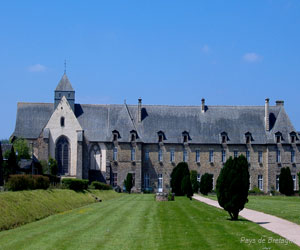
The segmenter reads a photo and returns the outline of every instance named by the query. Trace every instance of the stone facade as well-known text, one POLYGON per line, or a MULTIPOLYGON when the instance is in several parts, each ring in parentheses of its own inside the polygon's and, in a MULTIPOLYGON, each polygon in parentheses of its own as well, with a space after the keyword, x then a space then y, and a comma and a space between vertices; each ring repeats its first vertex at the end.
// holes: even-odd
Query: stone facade
POLYGON ((284 110, 282 101, 278 102, 276 106, 270 106, 267 98, 264 106, 254 107, 206 106, 204 98, 200 107, 150 106, 142 106, 142 100, 138 99, 138 105, 85 105, 75 104, 75 93, 65 73, 55 92, 55 100, 53 104, 18 103, 16 128, 13 136, 25 138, 34 144, 34 155, 40 160, 46 160, 50 157, 55 158, 60 162, 61 175, 105 182, 123 188, 125 179, 128 173, 134 174, 134 183, 133 192, 140 192, 147 190, 166 192, 170 191, 170 176, 173 169, 179 162, 186 161, 190 170, 196 170, 200 177, 205 173, 211 173, 214 177, 214 188, 221 169, 226 159, 244 154, 248 158, 250 177, 250 188, 259 187, 265 192, 277 187, 276 178, 282 167, 290 167, 292 175, 296 175, 300 170, 300 142, 299 137, 284 110))

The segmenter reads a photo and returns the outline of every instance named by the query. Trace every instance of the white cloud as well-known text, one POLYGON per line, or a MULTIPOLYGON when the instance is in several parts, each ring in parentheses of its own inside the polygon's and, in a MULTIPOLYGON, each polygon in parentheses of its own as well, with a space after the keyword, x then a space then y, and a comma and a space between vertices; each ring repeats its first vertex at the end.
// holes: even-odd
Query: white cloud
POLYGON ((257 62, 262 60, 262 58, 259 54, 252 52, 244 54, 243 58, 244 60, 245 61, 251 63, 257 62))
POLYGON ((47 67, 46 69, 46 66, 39 64, 34 64, 36 65, 32 65, 28 67, 28 71, 31 72, 42 72, 46 71, 47 67))
POLYGON ((205 44, 201 49, 203 53, 209 53, 211 50, 209 46, 205 44))

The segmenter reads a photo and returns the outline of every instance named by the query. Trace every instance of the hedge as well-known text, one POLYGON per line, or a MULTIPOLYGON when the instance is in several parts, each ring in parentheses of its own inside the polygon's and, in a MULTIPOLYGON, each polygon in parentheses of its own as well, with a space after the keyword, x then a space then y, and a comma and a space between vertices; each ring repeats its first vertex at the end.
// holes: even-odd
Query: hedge
POLYGON ((81 179, 65 178, 63 179, 62 180, 62 184, 68 189, 70 189, 76 191, 80 191, 87 190, 88 188, 88 180, 81 179))
POLYGON ((93 181, 91 184, 92 188, 100 190, 110 190, 113 188, 109 185, 98 181, 93 181))
POLYGON ((50 182, 48 177, 39 175, 10 175, 8 181, 5 185, 6 189, 10 191, 33 190, 36 189, 48 189, 50 185, 50 182))

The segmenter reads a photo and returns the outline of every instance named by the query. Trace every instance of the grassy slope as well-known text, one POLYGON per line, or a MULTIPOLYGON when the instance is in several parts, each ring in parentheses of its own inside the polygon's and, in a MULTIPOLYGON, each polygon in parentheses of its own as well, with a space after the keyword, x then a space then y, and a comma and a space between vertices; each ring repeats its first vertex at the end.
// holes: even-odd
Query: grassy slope
MULTIPOLYGON (((53 190, 38 190, 30 191, 8 192, 0 193, 0 230, 12 228, 23 224, 41 219, 53 214, 90 204, 95 202, 95 200, 89 192, 82 193, 64 189, 64 190, 55 189, 53 190)), ((90 191, 103 200, 119 196, 120 195, 112 191, 90 191)))
MULTIPOLYGON (((246 205, 246 208, 252 209, 273 215, 280 217, 287 220, 291 221, 300 225, 300 197, 296 196, 289 197, 283 196, 269 196, 266 195, 262 196, 248 196, 249 201, 246 205)), ((212 199, 217 200, 216 194, 207 196, 212 199)))
POLYGON ((273 249, 298 249, 293 244, 246 244, 240 242, 241 237, 258 240, 262 237, 270 237, 279 238, 279 236, 265 230, 256 224, 246 221, 239 221, 235 222, 228 220, 228 215, 223 211, 196 201, 191 201, 184 197, 177 197, 175 202, 155 202, 152 195, 132 195, 123 195, 119 198, 73 210, 63 214, 58 214, 37 222, 31 223, 13 230, 0 232, 0 249, 127 249, 231 249, 262 249, 267 246, 273 249))

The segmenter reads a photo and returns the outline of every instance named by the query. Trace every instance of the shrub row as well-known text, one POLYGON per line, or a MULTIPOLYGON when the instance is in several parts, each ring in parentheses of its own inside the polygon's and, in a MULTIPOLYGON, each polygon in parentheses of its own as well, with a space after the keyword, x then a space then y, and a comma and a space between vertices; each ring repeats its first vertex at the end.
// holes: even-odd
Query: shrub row
POLYGON ((80 191, 87 190, 88 188, 88 180, 78 179, 68 178, 64 178, 63 180, 62 178, 62 183, 65 188, 70 189, 76 191, 80 191))
POLYGON ((98 181, 94 181, 91 183, 91 187, 95 189, 102 190, 110 190, 113 188, 109 185, 98 181))
POLYGON ((32 190, 37 189, 48 189, 50 185, 50 182, 48 177, 39 175, 10 175, 8 181, 5 185, 6 189, 7 189, 11 191, 32 190))

